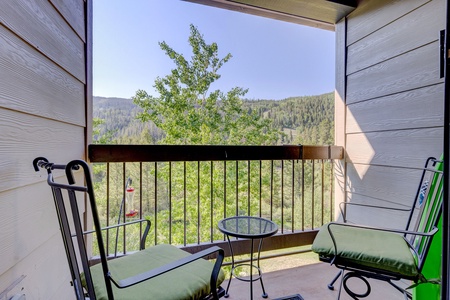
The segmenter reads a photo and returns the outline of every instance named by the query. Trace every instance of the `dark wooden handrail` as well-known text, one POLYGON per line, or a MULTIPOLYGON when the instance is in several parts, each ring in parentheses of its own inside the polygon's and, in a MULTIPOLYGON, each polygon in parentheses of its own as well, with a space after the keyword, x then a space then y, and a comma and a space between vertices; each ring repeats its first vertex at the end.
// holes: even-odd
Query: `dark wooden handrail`
POLYGON ((229 161, 252 160, 319 159, 343 159, 343 147, 337 146, 319 146, 297 145, 267 146, 250 146, 210 145, 108 145, 92 144, 88 146, 88 154, 90 162, 151 162, 174 161, 229 161))

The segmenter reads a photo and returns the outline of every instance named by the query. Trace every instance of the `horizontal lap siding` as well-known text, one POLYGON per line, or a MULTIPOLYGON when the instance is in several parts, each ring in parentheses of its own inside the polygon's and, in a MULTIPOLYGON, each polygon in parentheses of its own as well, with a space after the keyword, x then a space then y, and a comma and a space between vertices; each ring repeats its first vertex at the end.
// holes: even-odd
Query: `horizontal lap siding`
MULTIPOLYGON (((347 19, 347 63, 345 73, 338 76, 345 76, 346 82, 345 140, 346 158, 346 189, 348 201, 380 205, 392 203, 407 205, 411 202, 419 182, 420 170, 428 156, 438 156, 442 153, 443 127, 443 100, 444 90, 443 79, 439 78, 439 31, 445 28, 444 0, 422 1, 362 0, 357 8, 347 19)), ((359 219, 374 222, 378 217, 372 212, 366 212, 359 215, 359 219)), ((380 213, 381 221, 396 224, 395 212, 390 219, 386 213, 380 213)))
POLYGON ((86 71, 85 43, 85 0, 7 0, 2 2, 0 13, 0 218, 0 287, 0 295, 9 288, 8 296, 18 292, 24 293, 28 299, 74 299, 74 294, 70 282, 70 276, 51 191, 46 182, 46 172, 35 173, 31 161, 38 156, 44 156, 53 161, 63 163, 73 159, 84 159, 87 121, 86 71))
POLYGON ((47 56, 55 63, 62 67, 83 83, 85 83, 85 70, 84 43, 56 10, 48 0, 8 0, 2 2, 2 12, 0 15, 0 23, 9 29, 40 52, 47 56))
POLYGON ((430 156, 439 157, 442 147, 443 127, 435 127, 437 128, 414 129, 394 131, 389 131, 362 133, 348 135, 347 140, 347 150, 348 162, 356 164, 367 164, 414 168, 419 168, 424 167, 425 159, 430 156))
POLYGON ((444 81, 439 78, 440 73, 439 64, 439 43, 436 41, 399 56, 397 56, 352 74, 347 77, 347 104, 350 104, 393 94, 423 87, 429 85, 435 84, 444 81))
POLYGON ((444 115, 443 117, 444 104, 442 100, 444 96, 444 91, 443 84, 435 84, 437 85, 428 86, 377 98, 367 101, 352 104, 347 106, 347 120, 346 129, 348 134, 367 132, 431 127, 442 126, 444 115))
POLYGON ((3 144, 0 148, 0 167, 2 171, 0 174, 0 190, 2 191, 16 188, 46 179, 34 176, 34 171, 32 167, 32 162, 35 157, 40 156, 46 156, 49 160, 63 162, 68 159, 82 158, 84 153, 84 127, 76 126, 38 117, 0 108, 0 139, 3 144))
MULTIPOLYGON (((352 13, 348 19, 347 41, 347 45, 350 45, 395 21, 399 18, 431 1, 429 0, 364 0, 358 2, 358 8, 352 13)), ((380 51, 384 51, 382 48, 380 51)))
POLYGON ((0 26, 0 79, 0 107, 23 112, 74 124, 78 125, 85 126, 85 113, 84 84, 72 76, 42 54, 31 47, 10 31, 4 27, 0 26))

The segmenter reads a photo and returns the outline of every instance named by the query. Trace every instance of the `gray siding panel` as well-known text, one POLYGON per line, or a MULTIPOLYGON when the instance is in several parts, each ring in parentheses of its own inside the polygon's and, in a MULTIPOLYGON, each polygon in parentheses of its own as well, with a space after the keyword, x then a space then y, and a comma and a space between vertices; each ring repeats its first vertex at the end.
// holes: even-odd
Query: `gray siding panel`
POLYGON ((444 96, 444 84, 436 84, 391 95, 348 105, 347 110, 347 134, 354 133, 393 130, 442 126, 443 122, 443 114, 444 104, 442 100, 444 96))
POLYGON ((429 0, 377 0, 373 1, 363 0, 364 1, 359 1, 358 8, 351 13, 348 20, 347 45, 350 45, 377 30, 418 8, 424 4, 431 1, 429 0))
POLYGON ((400 56, 391 59, 356 73, 349 75, 347 79, 347 103, 349 104, 414 89, 442 82, 444 80, 439 78, 439 44, 437 41, 400 56))
POLYGON ((65 69, 80 81, 85 83, 85 68, 84 43, 48 1, 28 0, 17 0, 15 1, 3 1, 0 17, 0 23, 16 34, 25 41, 65 69))
POLYGON ((84 17, 84 10, 85 0, 50 0, 51 2, 64 17, 68 23, 83 41, 86 42, 85 30, 84 17))
POLYGON ((375 32, 348 47, 348 59, 347 74, 351 74, 389 59, 438 40, 440 31, 436 28, 445 28, 445 14, 437 14, 432 18, 428 17, 435 12, 442 5, 442 1, 432 1, 421 8, 410 13, 381 28, 375 32), (389 49, 389 51, 384 51, 380 49, 389 49))
POLYGON ((84 86, 81 82, 59 67, 47 58, 28 45, 4 27, 0 26, 0 78, 4 79, 0 81, 0 107, 11 109, 78 125, 85 126, 86 122, 85 117, 85 107, 84 86))
POLYGON ((408 205, 413 197, 419 183, 421 173, 420 169, 414 169, 390 167, 371 165, 349 164, 348 169, 347 169, 349 178, 347 185, 347 190, 349 193, 363 195, 374 199, 374 204, 376 199, 387 201, 400 205, 408 205))
POLYGON ((0 226, 0 294, 11 287, 8 296, 18 292, 24 293, 28 299, 74 299, 74 294, 70 282, 70 276, 51 191, 46 182, 45 172, 35 173, 31 163, 36 156, 44 156, 53 161, 63 163, 73 159, 84 159, 86 146, 87 108, 86 67, 85 29, 84 0, 7 0, 2 2, 0 13, 0 226))
POLYGON ((348 161, 355 164, 365 164, 402 167, 417 168, 423 167, 426 158, 430 156, 438 157, 441 155, 443 147, 442 141, 443 131, 442 127, 432 127, 432 128, 391 131, 351 134, 347 138, 347 151, 348 161))
MULTIPOLYGON (((2 142, 2 147, 0 147, 0 168, 3 170, 0 173, 0 192, 16 188, 47 179, 35 175, 31 164, 34 158, 38 156, 46 156, 47 158, 61 163, 76 158, 82 158, 84 154, 84 128, 37 117, 31 115, 19 113, 11 110, 0 109, 0 139, 2 142)), ((33 199, 28 199, 28 201, 33 201, 33 199)))
MULTIPOLYGON (((422 168, 428 156, 440 157, 443 146, 443 79, 439 78, 439 31, 445 27, 445 3, 441 0, 426 1, 422 0, 401 1, 397 0, 362 0, 355 11, 350 14, 347 21, 347 59, 346 72, 340 72, 337 77, 346 80, 345 114, 346 184, 346 201, 379 205, 394 203, 401 205, 410 205, 418 184, 422 168)), ((376 221, 377 215, 371 212, 359 215, 361 221, 376 221)), ((383 226, 394 226, 397 217, 387 218, 383 216, 383 226)))

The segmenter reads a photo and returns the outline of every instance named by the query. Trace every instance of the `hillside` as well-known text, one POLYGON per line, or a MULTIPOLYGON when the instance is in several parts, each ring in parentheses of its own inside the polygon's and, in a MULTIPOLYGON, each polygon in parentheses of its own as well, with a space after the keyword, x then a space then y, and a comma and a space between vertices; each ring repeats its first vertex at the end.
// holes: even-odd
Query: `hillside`
MULTIPOLYGON (((323 95, 294 97, 281 100, 244 100, 244 107, 252 111, 256 111, 261 117, 273 119, 273 127, 285 133, 279 144, 333 144, 334 128, 334 93, 328 93, 323 95)), ((104 120, 104 124, 99 126, 100 136, 108 132, 113 132, 113 138, 119 143, 157 143, 165 134, 152 123, 143 124, 135 118, 140 109, 133 103, 131 99, 115 98, 94 97, 93 114, 95 118, 99 118, 104 120)))

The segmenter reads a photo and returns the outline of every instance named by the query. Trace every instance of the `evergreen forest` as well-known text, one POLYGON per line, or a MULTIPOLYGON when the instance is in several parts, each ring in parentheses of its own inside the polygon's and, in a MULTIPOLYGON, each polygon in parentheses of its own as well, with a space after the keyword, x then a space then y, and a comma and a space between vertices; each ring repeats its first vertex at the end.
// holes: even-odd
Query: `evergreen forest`
MULTIPOLYGON (((243 107, 250 112, 254 112, 260 117, 272 120, 272 128, 282 133, 277 144, 334 145, 334 93, 321 94, 323 95, 293 97, 281 100, 243 100, 243 107)), ((103 123, 97 125, 97 131, 93 138, 99 143, 100 138, 107 136, 110 143, 125 144, 158 144, 165 136, 164 132, 152 122, 143 123, 135 117, 143 110, 133 103, 132 99, 116 98, 94 97, 93 113, 95 119, 100 119, 103 123)))

